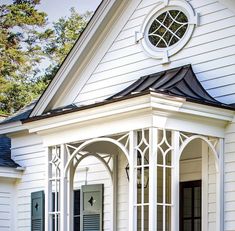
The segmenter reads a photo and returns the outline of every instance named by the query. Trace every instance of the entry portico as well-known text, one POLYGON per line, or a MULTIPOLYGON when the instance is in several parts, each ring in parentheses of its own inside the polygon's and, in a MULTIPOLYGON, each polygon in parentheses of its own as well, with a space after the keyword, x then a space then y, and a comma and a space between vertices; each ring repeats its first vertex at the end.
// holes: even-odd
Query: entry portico
MULTIPOLYGON (((46 118, 41 117, 35 121, 29 120, 25 122, 30 132, 35 132, 42 136, 46 151, 46 156, 48 165, 47 170, 46 204, 46 230, 51 230, 52 224, 56 218, 58 226, 57 230, 73 230, 73 202, 74 178, 76 170, 80 163, 89 156, 94 156, 103 164, 110 177, 112 207, 109 211, 112 215, 110 219, 111 225, 110 229, 117 230, 117 225, 120 214, 118 199, 118 182, 120 178, 120 171, 126 171, 127 164, 129 179, 125 182, 129 189, 125 191, 128 213, 128 230, 179 230, 181 217, 180 212, 180 182, 191 180, 198 180, 202 182, 200 203, 201 203, 199 223, 206 229, 210 224, 211 216, 215 216, 217 230, 223 230, 223 140, 224 136, 223 127, 231 117, 231 112, 225 108, 221 108, 218 114, 218 108, 212 106, 202 105, 200 109, 195 110, 196 104, 179 97, 168 96, 153 92, 146 94, 134 95, 127 100, 123 99, 70 113, 46 118), (185 165, 191 168, 198 168, 198 174, 189 176, 185 165), (53 194, 57 195, 57 206, 53 205, 53 194), (208 198, 209 193, 216 199, 211 202, 208 198), (121 155, 125 160, 124 164, 120 162, 121 155), (144 183, 148 177, 147 187, 144 183), (49 121, 53 118, 53 124, 49 121)), ((77 175, 79 179, 79 170, 77 175)))

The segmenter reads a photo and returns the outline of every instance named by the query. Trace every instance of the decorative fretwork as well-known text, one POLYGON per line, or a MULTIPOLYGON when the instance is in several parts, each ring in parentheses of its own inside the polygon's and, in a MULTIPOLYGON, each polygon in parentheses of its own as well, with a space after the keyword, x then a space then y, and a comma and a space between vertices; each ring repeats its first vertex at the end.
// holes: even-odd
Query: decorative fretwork
POLYGON ((179 42, 186 32, 186 31, 188 27, 188 19, 186 15, 181 11, 177 10, 169 10, 159 15, 152 23, 150 27, 148 35, 149 39, 149 40, 155 47, 160 48, 166 48, 171 46, 179 42))
POLYGON ((148 186, 149 176, 149 146, 150 148, 149 139, 149 130, 147 129, 143 129, 141 130, 136 132, 135 160, 134 169, 136 178, 137 198, 136 204, 135 204, 137 212, 137 230, 148 230, 148 224, 149 204, 149 195, 148 197, 149 190, 148 186))
POLYGON ((61 229, 59 229, 60 211, 60 203, 59 196, 60 198, 61 180, 61 147, 59 146, 55 146, 50 149, 49 156, 50 175, 49 180, 49 190, 50 194, 49 196, 51 203, 49 214, 50 223, 52 227, 51 228, 52 231, 57 231, 61 229))
POLYGON ((158 147, 157 156, 157 191, 158 189, 157 198, 157 224, 158 230, 170 231, 171 210, 173 205, 172 202, 171 186, 172 182, 172 170, 173 166, 172 155, 172 151, 173 149, 171 139, 172 141, 172 135, 171 131, 163 130, 158 130, 158 142, 157 149, 158 147))
POLYGON ((200 135, 190 133, 180 132, 180 153, 182 153, 183 149, 192 141, 196 139, 199 139, 205 142, 208 146, 212 152, 212 153, 216 155, 216 165, 219 163, 217 163, 219 156, 219 151, 218 153, 219 145, 219 138, 215 137, 211 137, 200 135))

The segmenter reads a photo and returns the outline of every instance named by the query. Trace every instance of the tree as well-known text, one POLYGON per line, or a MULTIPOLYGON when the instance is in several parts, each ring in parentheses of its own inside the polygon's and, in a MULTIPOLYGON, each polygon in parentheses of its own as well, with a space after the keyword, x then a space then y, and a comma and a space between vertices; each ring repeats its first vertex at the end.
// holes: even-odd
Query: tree
POLYGON ((88 11, 84 14, 79 14, 74 8, 70 8, 70 16, 67 18, 62 16, 58 21, 53 23, 53 35, 46 45, 44 51, 48 56, 50 60, 51 65, 47 68, 46 73, 43 77, 44 80, 50 81, 55 74, 62 62, 69 52, 85 28, 92 14, 93 13, 88 11))
POLYGON ((1 57, 0 62, 0 80, 1 84, 0 91, 0 111, 4 113, 10 113, 14 112, 32 100, 33 97, 29 91, 26 95, 26 87, 36 75, 39 71, 37 67, 43 56, 42 47, 40 46, 41 42, 49 38, 52 33, 51 29, 44 29, 47 22, 46 14, 37 10, 35 6, 40 3, 40 0, 14 0, 12 4, 0 6, 0 53, 1 57), (24 95, 23 99, 18 95, 24 95), (12 101, 14 101, 15 106, 13 107, 12 101))
POLYGON ((91 11, 81 15, 76 12, 74 8, 71 9, 71 15, 67 18, 60 18, 57 22, 53 23, 53 27, 49 29, 45 27, 47 23, 46 13, 37 11, 35 7, 41 0, 15 0, 11 5, 0 5, 0 53, 1 57, 0 64, 0 113, 13 113, 23 107, 41 94, 57 71, 60 65, 85 27, 87 22, 91 15, 91 11), (43 74, 39 68, 39 64, 44 59, 48 59, 50 64, 43 74))

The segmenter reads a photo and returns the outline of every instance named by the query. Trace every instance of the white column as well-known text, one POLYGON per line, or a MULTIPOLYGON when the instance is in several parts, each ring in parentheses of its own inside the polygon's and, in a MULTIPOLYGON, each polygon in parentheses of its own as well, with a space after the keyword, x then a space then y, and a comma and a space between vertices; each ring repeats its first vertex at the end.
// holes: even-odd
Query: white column
POLYGON ((68 219, 67 218, 68 222, 67 225, 68 229, 66 230, 70 231, 73 231, 74 223, 73 215, 74 207, 74 189, 73 184, 74 176, 76 169, 73 165, 71 165, 68 171, 67 182, 68 182, 67 185, 67 203, 68 219))
POLYGON ((117 173, 118 165, 118 157, 119 156, 115 155, 111 158, 113 158, 113 167, 112 176, 113 192, 113 197, 112 199, 113 203, 112 214, 113 212, 112 229, 114 231, 116 231, 117 223, 116 225, 117 219, 117 191, 118 177, 117 173))
POLYGON ((149 179, 149 226, 149 230, 154 231, 158 230, 157 229, 157 151, 158 133, 158 129, 156 128, 150 128, 149 131, 149 179))
POLYGON ((51 209, 52 201, 52 188, 51 184, 50 179, 52 176, 52 171, 50 162, 51 160, 51 149, 47 148, 45 148, 45 159, 46 163, 45 176, 45 184, 46 182, 45 189, 45 231, 51 231, 52 224, 51 220, 52 221, 51 215, 49 213, 53 210, 51 209))
POLYGON ((129 229, 127 230, 132 231, 136 231, 137 229, 137 214, 135 206, 136 202, 136 192, 137 188, 136 183, 136 176, 134 168, 136 157, 136 149, 135 151, 136 143, 136 132, 132 131, 130 131, 129 138, 129 229))
POLYGON ((202 142, 202 202, 201 206, 202 210, 202 231, 207 231, 208 229, 208 163, 209 151, 208 144, 204 142, 202 142))
POLYGON ((178 131, 172 131, 172 145, 173 149, 172 154, 172 164, 173 168, 172 175, 172 183, 171 181, 172 187, 172 205, 173 203, 171 214, 172 212, 171 219, 171 230, 174 231, 179 231, 179 211, 180 213, 179 206, 179 192, 180 176, 180 172, 179 168, 180 164, 180 155, 179 151, 180 147, 179 138, 180 140, 180 135, 178 131))
POLYGON ((67 163, 67 156, 66 149, 64 144, 63 143, 60 147, 61 157, 61 162, 60 183, 61 181, 60 190, 60 207, 61 205, 60 212, 60 230, 63 231, 68 230, 67 227, 67 221, 68 217, 67 208, 67 177, 64 171, 66 163, 67 163))
POLYGON ((224 229, 224 141, 221 137, 219 140, 217 151, 219 159, 217 175, 216 188, 216 198, 217 196, 216 205, 216 212, 217 210, 216 218, 216 230, 219 231, 225 230, 224 229))

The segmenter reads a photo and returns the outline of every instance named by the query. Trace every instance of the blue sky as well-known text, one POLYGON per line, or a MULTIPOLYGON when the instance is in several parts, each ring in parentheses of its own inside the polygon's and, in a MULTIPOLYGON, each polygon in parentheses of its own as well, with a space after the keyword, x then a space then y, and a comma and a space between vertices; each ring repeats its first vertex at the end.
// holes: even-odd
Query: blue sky
MULTIPOLYGON (((49 22, 57 21, 56 20, 61 17, 69 15, 69 10, 71 7, 75 7, 75 8, 78 12, 82 13, 88 10, 90 11, 94 11, 97 7, 100 4, 101 0, 41 0, 41 4, 37 8, 47 13, 48 15, 49 22)), ((0 4, 8 4, 12 3, 12 0, 0 0, 0 4)))

